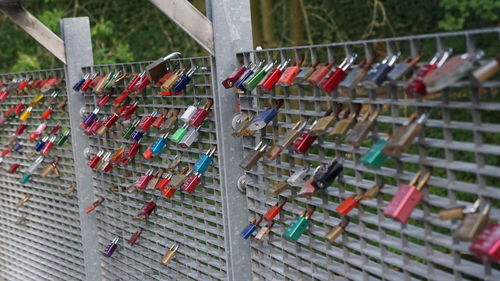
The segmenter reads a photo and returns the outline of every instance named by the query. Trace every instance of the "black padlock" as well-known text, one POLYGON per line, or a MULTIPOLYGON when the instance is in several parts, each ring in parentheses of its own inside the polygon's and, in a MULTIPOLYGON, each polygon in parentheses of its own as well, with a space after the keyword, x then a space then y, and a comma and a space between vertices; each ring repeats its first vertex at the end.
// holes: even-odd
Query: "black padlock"
POLYGON ((382 85, 383 82, 387 80, 387 75, 392 69, 395 63, 399 57, 401 53, 397 53, 397 54, 386 57, 383 61, 372 66, 372 67, 365 76, 362 82, 363 86, 367 89, 375 89, 382 85))
POLYGON ((342 164, 334 160, 333 162, 329 164, 325 164, 321 165, 321 167, 318 171, 313 177, 314 179, 311 183, 311 185, 315 188, 319 190, 321 190, 325 189, 331 185, 339 175, 342 172, 343 168, 342 164))

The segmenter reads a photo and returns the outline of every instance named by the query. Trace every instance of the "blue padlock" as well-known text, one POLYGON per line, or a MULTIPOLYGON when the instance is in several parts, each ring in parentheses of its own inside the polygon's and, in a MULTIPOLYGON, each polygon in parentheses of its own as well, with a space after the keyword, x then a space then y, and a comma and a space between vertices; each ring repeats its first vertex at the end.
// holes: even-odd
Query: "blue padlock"
POLYGON ((262 216, 259 220, 255 220, 255 219, 250 223, 249 224, 240 235, 242 238, 247 239, 251 236, 253 232, 257 229, 262 220, 262 216))
POLYGON ((191 81, 191 78, 195 72, 198 68, 198 66, 194 66, 196 67, 193 67, 185 74, 174 83, 173 87, 174 91, 179 92, 183 91, 188 83, 191 81))
POLYGON ((40 152, 42 150, 49 138, 50 137, 46 136, 37 143, 34 148, 36 150, 34 151, 40 152))
POLYGON ((243 91, 246 91, 246 89, 243 85, 244 82, 251 76, 255 73, 257 69, 258 69, 263 65, 265 61, 260 61, 259 63, 250 69, 247 70, 240 78, 235 84, 235 87, 243 91))
POLYGON ((169 133, 166 133, 158 138, 152 146, 151 151, 155 154, 160 154, 167 143, 168 139, 169 133))
POLYGON ((135 130, 132 134, 131 138, 135 141, 138 142, 143 137, 144 133, 143 131, 139 130, 135 130))
POLYGON ((16 143, 13 147, 12 150, 16 152, 20 152, 20 151, 23 147, 20 143, 16 143))
POLYGON ((87 74, 73 86, 73 90, 77 91, 81 91, 80 90, 82 86, 89 77, 89 74, 87 74))
POLYGON ((213 159, 212 157, 216 150, 216 146, 212 146, 205 154, 202 154, 200 158, 196 163, 193 168, 193 170, 194 170, 201 174, 204 174, 213 161, 213 159))
POLYGON ((267 124, 271 122, 277 115, 278 114, 278 110, 274 109, 273 107, 262 112, 253 119, 250 124, 248 128, 253 131, 256 131, 261 129, 267 126, 267 124))

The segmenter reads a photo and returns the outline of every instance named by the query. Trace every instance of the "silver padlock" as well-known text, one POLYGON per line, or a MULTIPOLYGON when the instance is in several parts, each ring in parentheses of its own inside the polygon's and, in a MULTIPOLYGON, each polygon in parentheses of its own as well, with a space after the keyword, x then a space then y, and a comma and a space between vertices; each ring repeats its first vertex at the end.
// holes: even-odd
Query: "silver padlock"
POLYGON ((190 147, 197 139, 199 135, 199 129, 202 127, 194 128, 190 127, 188 131, 181 141, 178 144, 179 147, 185 149, 190 147))
POLYGON ((299 170, 298 170, 291 175, 287 180, 287 183, 291 185, 292 186, 298 187, 302 187, 307 179, 308 175, 309 168, 303 168, 299 170))
POLYGON ((179 118, 181 120, 185 122, 185 123, 189 122, 189 121, 192 117, 197 111, 198 109, 196 105, 190 105, 179 118))

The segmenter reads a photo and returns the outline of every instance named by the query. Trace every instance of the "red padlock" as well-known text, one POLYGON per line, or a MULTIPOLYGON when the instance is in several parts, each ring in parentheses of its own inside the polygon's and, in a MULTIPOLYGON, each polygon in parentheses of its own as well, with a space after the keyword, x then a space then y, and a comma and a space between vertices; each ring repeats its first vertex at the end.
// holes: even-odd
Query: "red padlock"
POLYGON ((126 158, 131 159, 135 157, 139 149, 141 144, 139 142, 135 142, 131 144, 128 150, 124 153, 126 158))
POLYGON ((165 197, 170 198, 172 198, 177 190, 177 189, 170 187, 166 187, 168 188, 163 189, 162 193, 165 197))
POLYGON ((19 135, 21 135, 25 130, 27 126, 27 124, 20 124, 16 130, 16 134, 19 135))
POLYGON ((138 100, 127 106, 126 107, 121 114, 122 117, 126 119, 130 119, 131 118, 133 114, 136 110, 138 106, 138 100))
POLYGON ((312 85, 318 85, 323 78, 329 73, 333 65, 333 62, 325 65, 323 65, 317 66, 315 71, 311 74, 307 80, 308 83, 312 85))
POLYGON ((103 198, 96 200, 96 201, 86 208, 85 212, 88 214, 94 210, 99 206, 105 201, 105 198, 103 198))
POLYGON ((226 79, 222 81, 222 85, 227 89, 232 88, 237 81, 248 69, 252 67, 252 63, 250 63, 246 66, 242 66, 238 68, 229 75, 226 79))
POLYGON ((285 69, 285 70, 278 81, 277 84, 281 86, 286 87, 290 86, 293 82, 293 81, 300 71, 300 68, 303 62, 304 58, 302 58, 299 62, 285 69))
POLYGON ((127 88, 120 93, 120 95, 113 100, 112 104, 117 105, 122 103, 125 99, 129 97, 130 92, 127 88))
POLYGON ((172 174, 168 174, 160 179, 157 183, 155 187, 158 189, 163 190, 165 189, 170 182, 171 178, 172 178, 172 174))
POLYGON ((195 172, 188 177, 184 183, 181 188, 188 193, 192 193, 201 182, 201 174, 197 172, 195 172))
POLYGON ((93 124, 87 128, 84 132, 87 135, 97 135, 97 131, 104 125, 104 121, 103 121, 99 118, 97 118, 93 124))
POLYGON ((151 214, 153 212, 157 205, 154 201, 153 201, 146 203, 138 212, 138 214, 132 219, 134 220, 138 220, 147 219, 151 214))
POLYGON ((495 263, 500 261, 500 224, 489 224, 483 232, 478 236, 474 239, 470 246, 471 253, 479 259, 483 261, 491 262, 495 263))
POLYGON ((166 118, 166 114, 162 114, 158 116, 154 121, 152 125, 152 126, 156 128, 160 128, 164 122, 166 118))
POLYGON ((53 112, 53 108, 51 107, 49 107, 49 108, 45 110, 42 114, 40 118, 40 120, 45 120, 49 118, 53 112))
POLYGON ((141 79, 146 75, 146 71, 142 71, 142 72, 135 76, 129 83, 126 88, 127 91, 133 91, 133 90, 141 79))
POLYGON ((325 81, 320 84, 321 90, 322 88, 325 92, 330 93, 345 79, 348 73, 347 71, 354 61, 357 56, 358 55, 354 54, 344 60, 339 67, 334 69, 330 75, 325 81))
POLYGON ((274 220, 274 219, 282 210, 287 201, 287 199, 286 197, 282 197, 279 202, 278 202, 273 206, 271 206, 263 217, 263 219, 270 222, 274 220))
POLYGON ((101 149, 91 160, 88 164, 89 167, 93 169, 96 167, 101 160, 101 158, 104 153, 103 149, 102 151, 101 149))
POLYGON ((53 135, 58 133, 61 128, 61 125, 58 125, 54 126, 54 127, 50 133, 51 134, 53 135))
POLYGON ((349 212, 357 206, 359 201, 361 200, 361 197, 356 194, 353 195, 347 198, 341 203, 339 205, 336 209, 342 216, 346 216, 349 212))
POLYGON ((145 117, 141 123, 136 128, 144 132, 148 131, 149 129, 152 125, 158 113, 155 111, 150 114, 150 115, 145 117))
POLYGON ((8 173, 12 174, 16 172, 20 165, 21 164, 16 163, 14 164, 9 168, 8 173))
POLYGON ((418 68, 410 79, 404 89, 414 96, 426 96, 427 94, 426 86, 423 81, 425 77, 438 68, 443 65, 451 54, 453 50, 449 49, 442 53, 438 53, 430 60, 429 64, 425 64, 418 67, 418 68))
POLYGON ((188 124, 194 127, 199 127, 209 115, 208 111, 208 109, 209 111, 213 104, 213 100, 211 99, 209 99, 203 108, 198 109, 193 115, 189 121, 188 124))
POLYGON ((153 179, 153 175, 154 171, 153 169, 149 169, 148 171, 139 178, 138 179, 135 183, 134 185, 137 189, 142 190, 143 190, 148 186, 149 182, 153 179))
POLYGON ((258 86, 258 88, 266 92, 267 92, 273 89, 276 84, 279 80, 282 75, 284 70, 289 63, 290 63, 290 59, 289 59, 284 62, 283 62, 275 69, 271 71, 268 75, 258 86))
POLYGON ((17 88, 18 90, 22 90, 27 86, 29 81, 28 80, 24 80, 21 82, 20 83, 17 88))
POLYGON ((151 151, 152 145, 152 143, 142 154, 143 157, 147 160, 151 159, 152 155, 153 157, 153 152, 151 151))
POLYGON ((14 108, 14 113, 17 115, 21 114, 25 106, 25 104, 23 103, 18 103, 14 108))
POLYGON ((107 95, 104 95, 98 100, 97 105, 101 107, 107 104, 111 97, 111 95, 109 94, 105 94, 107 95))
POLYGON ((312 136, 309 134, 309 130, 307 129, 308 130, 304 130, 303 134, 298 138, 296 139, 292 145, 292 147, 297 153, 304 154, 308 151, 314 142, 318 137, 319 136, 312 136))
POLYGON ((9 94, 9 92, 4 90, 0 90, 0 101, 2 101, 6 100, 6 99, 9 94))
POLYGON ((128 242, 129 245, 132 246, 133 246, 140 237, 142 233, 143 229, 142 228, 140 229, 132 235, 128 242))

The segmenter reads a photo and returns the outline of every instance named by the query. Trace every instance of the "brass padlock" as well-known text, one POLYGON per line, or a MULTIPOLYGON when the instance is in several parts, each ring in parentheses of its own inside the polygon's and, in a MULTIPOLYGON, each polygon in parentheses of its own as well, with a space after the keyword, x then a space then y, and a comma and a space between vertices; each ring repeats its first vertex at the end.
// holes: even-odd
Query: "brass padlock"
POLYGON ((335 242, 338 237, 345 231, 345 229, 349 223, 349 219, 348 218, 343 216, 340 223, 336 226, 331 229, 326 235, 325 238, 331 243, 335 242))
POLYGON ((480 213, 466 214, 461 224, 453 236, 456 239, 460 241, 469 241, 473 240, 476 236, 480 234, 485 227, 488 222, 488 216, 491 206, 490 202, 487 202, 486 205, 480 213))
POLYGON ((444 209, 438 212, 438 215, 441 220, 443 220, 462 219, 466 214, 472 214, 476 212, 479 209, 481 202, 480 198, 479 200, 478 198, 472 206, 468 207, 464 206, 458 206, 450 208, 444 209))
POLYGON ((16 204, 16 208, 18 209, 31 198, 32 195, 30 194, 26 194, 24 197, 19 200, 16 204))
POLYGON ((180 188, 189 176, 189 175, 194 171, 188 168, 186 168, 179 173, 173 176, 168 186, 172 188, 176 189, 180 188))
POLYGON ((174 126, 178 118, 180 111, 179 109, 173 109, 169 111, 167 121, 166 119, 160 131, 161 134, 166 133, 171 130, 174 126))
POLYGON ((312 126, 311 127, 309 133, 312 136, 319 136, 325 134, 338 118, 339 114, 343 113, 344 114, 349 111, 349 108, 344 108, 342 111, 342 105, 340 105, 340 110, 337 110, 337 112, 334 112, 330 110, 326 112, 324 116, 316 120, 312 126))
POLYGON ((172 76, 169 77, 161 86, 161 90, 166 92, 170 91, 175 83, 178 79, 179 77, 183 75, 185 70, 183 69, 179 69, 175 71, 172 76))
POLYGON ((377 185, 365 191, 363 194, 362 200, 370 200, 374 198, 379 194, 381 189, 383 188, 384 184, 380 184, 382 185, 377 185))
POLYGON ((262 141, 258 143, 256 147, 245 156, 240 165, 241 168, 247 171, 251 170, 254 165, 258 162, 263 155, 266 150, 268 146, 268 144, 264 144, 262 141))
POLYGON ((363 140, 367 135, 372 128, 376 120, 380 113, 380 109, 371 114, 367 112, 356 124, 346 138, 345 143, 354 146, 359 146, 363 140))
POLYGON ((349 115, 345 114, 343 118, 337 122, 336 122, 334 126, 329 134, 330 137, 338 138, 346 134, 353 124, 355 123, 357 115, 359 114, 359 111, 355 111, 350 113, 349 115))
POLYGON ((289 183, 285 180, 284 181, 280 181, 267 191, 269 195, 275 197, 291 187, 289 183))
POLYGON ((422 131, 423 125, 426 121, 430 114, 430 112, 426 112, 419 117, 418 120, 415 120, 417 115, 414 113, 410 116, 407 123, 403 126, 397 129, 394 134, 385 145, 383 149, 382 148, 382 153, 387 156, 399 156, 409 148, 418 134, 422 131))
POLYGON ((232 134, 233 137, 250 136, 254 134, 255 132, 249 129, 250 122, 253 120, 254 116, 253 114, 250 114, 243 117, 239 120, 239 124, 236 124, 234 132, 232 134))
POLYGON ((272 226, 273 228, 274 222, 274 221, 270 223, 269 223, 265 226, 260 229, 255 236, 255 240, 261 242, 263 241, 266 236, 270 233, 272 226))
POLYGON ((163 256, 161 260, 162 263, 166 265, 170 263, 171 261, 175 256, 178 249, 178 245, 177 244, 173 244, 167 251, 163 256))
POLYGON ((50 175, 52 173, 54 173, 55 176, 58 177, 60 176, 60 172, 58 168, 56 166, 59 161, 59 159, 57 156, 52 162, 48 164, 41 170, 40 175, 42 177, 46 177, 50 175))

